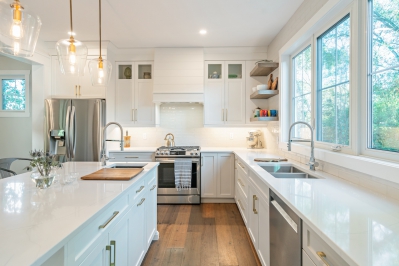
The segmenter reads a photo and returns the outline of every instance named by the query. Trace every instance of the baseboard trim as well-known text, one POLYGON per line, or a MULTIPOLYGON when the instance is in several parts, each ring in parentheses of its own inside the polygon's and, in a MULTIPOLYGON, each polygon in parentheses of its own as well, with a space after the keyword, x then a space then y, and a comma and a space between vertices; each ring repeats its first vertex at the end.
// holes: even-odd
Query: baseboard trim
POLYGON ((233 198, 201 198, 201 203, 235 203, 235 199, 233 198))
POLYGON ((159 239, 159 231, 157 231, 154 233, 153 240, 154 241, 160 240, 159 239))

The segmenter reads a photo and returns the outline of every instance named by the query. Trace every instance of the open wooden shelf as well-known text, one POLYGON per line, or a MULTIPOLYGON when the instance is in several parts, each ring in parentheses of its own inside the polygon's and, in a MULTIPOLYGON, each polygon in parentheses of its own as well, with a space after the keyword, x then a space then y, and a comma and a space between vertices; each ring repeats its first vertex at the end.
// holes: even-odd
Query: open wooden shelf
POLYGON ((279 90, 258 90, 256 91, 250 95, 250 99, 267 99, 274 96, 279 94, 279 90))
POLYGON ((252 122, 263 121, 277 121, 279 120, 278 117, 252 117, 254 118, 250 118, 251 123, 252 122))
POLYGON ((263 63, 257 63, 256 65, 250 73, 250 76, 267 76, 279 67, 279 63, 273 62, 265 62, 263 63))

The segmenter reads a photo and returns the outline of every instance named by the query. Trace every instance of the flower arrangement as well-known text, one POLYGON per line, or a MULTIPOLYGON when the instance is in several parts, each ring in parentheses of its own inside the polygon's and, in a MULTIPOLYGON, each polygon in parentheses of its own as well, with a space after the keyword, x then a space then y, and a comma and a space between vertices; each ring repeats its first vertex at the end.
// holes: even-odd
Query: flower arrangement
POLYGON ((39 150, 33 150, 29 152, 30 156, 33 158, 30 163, 31 167, 36 167, 41 176, 49 176, 51 171, 54 169, 58 169, 63 167, 62 166, 59 162, 55 160, 55 155, 50 154, 50 153, 39 150))

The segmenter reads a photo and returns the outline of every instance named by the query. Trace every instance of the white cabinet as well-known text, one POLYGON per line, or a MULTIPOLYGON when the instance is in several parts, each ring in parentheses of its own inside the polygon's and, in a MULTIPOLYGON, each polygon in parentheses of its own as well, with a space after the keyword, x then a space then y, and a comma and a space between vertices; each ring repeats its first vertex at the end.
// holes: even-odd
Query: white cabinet
POLYGON ((303 249, 302 250, 302 266, 317 266, 314 263, 303 249))
POLYGON ((91 77, 89 71, 88 65, 90 60, 98 58, 98 56, 88 56, 85 67, 83 76, 72 76, 61 73, 59 61, 57 56, 52 56, 52 87, 51 91, 52 97, 57 98, 65 97, 66 98, 106 98, 106 87, 96 87, 92 86, 91 81, 91 77))
POLYGON ((122 218, 110 231, 108 240, 109 242, 107 247, 110 251, 111 259, 110 261, 116 264, 116 261, 120 265, 129 265, 129 233, 132 229, 130 220, 136 215, 130 210, 127 214, 125 214, 122 218))
POLYGON ((145 208, 145 212, 146 218, 145 216, 146 224, 146 248, 148 249, 156 233, 157 223, 157 175, 154 175, 153 179, 148 181, 148 186, 149 190, 147 194, 145 208))
POLYGON ((136 152, 116 151, 111 151, 113 152, 109 152, 109 162, 151 162, 155 161, 155 153, 153 152, 136 152))
POLYGON ((131 263, 129 265, 137 266, 140 265, 144 257, 146 250, 146 222, 144 218, 145 216, 145 207, 144 203, 146 199, 143 195, 143 197, 137 197, 133 204, 132 211, 133 215, 131 221, 131 227, 132 229, 129 235, 130 241, 131 246, 129 250, 131 259, 131 263))
POLYGON ((232 125, 245 124, 245 61, 207 61, 205 64, 205 71, 207 74, 205 78, 204 105, 204 125, 232 125))
POLYGON ((234 198, 235 192, 234 184, 235 180, 234 175, 234 155, 231 153, 201 153, 201 194, 201 198, 234 198))
POLYGON ((153 62, 130 62, 126 63, 118 63, 117 66, 116 97, 116 121, 120 123, 124 126, 155 126, 155 105, 153 102, 153 80, 151 75, 153 66, 153 62))

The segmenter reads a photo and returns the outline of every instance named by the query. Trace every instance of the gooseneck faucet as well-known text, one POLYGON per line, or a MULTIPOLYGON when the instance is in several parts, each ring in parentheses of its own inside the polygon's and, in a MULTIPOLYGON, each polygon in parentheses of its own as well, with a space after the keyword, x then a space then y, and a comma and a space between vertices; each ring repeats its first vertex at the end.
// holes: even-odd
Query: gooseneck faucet
POLYGON ((110 122, 104 127, 103 132, 103 138, 102 152, 101 161, 103 166, 107 165, 106 164, 106 161, 110 159, 106 155, 106 144, 105 146, 106 141, 115 141, 120 142, 120 147, 122 152, 124 150, 123 131, 122 127, 119 123, 115 122, 110 122), (109 140, 105 139, 106 128, 107 129, 111 124, 118 126, 120 129, 121 136, 120 140, 109 140))
POLYGON ((289 130, 288 141, 287 148, 288 146, 288 151, 291 151, 291 143, 294 142, 310 142, 311 144, 311 153, 308 165, 309 165, 311 171, 312 170, 316 170, 315 167, 317 167, 319 165, 316 161, 315 163, 314 150, 314 131, 313 127, 309 124, 305 122, 301 121, 297 121, 299 122, 296 122, 291 125, 289 130), (310 128, 311 134, 311 140, 295 140, 291 139, 291 132, 293 127, 298 124, 303 124, 310 128))

